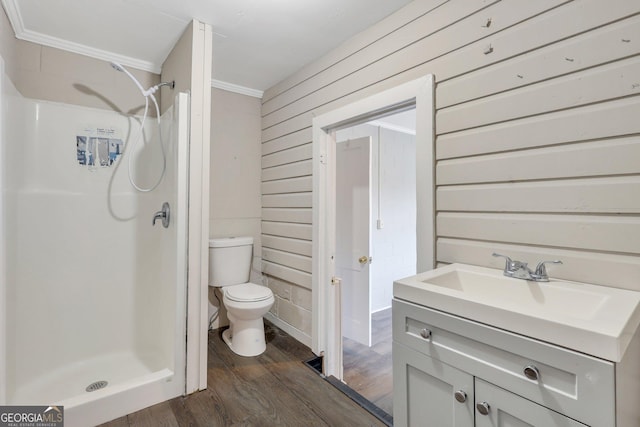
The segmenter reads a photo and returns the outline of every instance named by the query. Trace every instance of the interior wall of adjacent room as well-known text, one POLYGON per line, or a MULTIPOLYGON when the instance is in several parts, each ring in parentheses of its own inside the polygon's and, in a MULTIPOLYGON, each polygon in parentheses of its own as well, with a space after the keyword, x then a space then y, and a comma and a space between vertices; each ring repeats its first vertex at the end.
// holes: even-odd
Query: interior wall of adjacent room
POLYGON ((376 312, 391 307, 393 280, 415 274, 416 270, 416 226, 415 135, 368 124, 361 124, 336 132, 336 142, 340 142, 365 136, 371 137, 371 201, 370 222, 371 226, 370 245, 372 262, 369 266, 370 288, 370 312, 376 312))

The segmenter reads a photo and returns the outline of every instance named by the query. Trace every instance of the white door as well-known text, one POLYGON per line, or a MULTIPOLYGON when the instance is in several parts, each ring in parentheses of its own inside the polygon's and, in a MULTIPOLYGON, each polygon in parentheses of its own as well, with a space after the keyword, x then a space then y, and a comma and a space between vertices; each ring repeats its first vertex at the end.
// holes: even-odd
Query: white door
POLYGON ((371 185, 371 137, 365 137, 338 143, 336 150, 336 275, 341 278, 341 318, 342 336, 352 339, 367 346, 371 346, 370 286, 369 288, 371 185))

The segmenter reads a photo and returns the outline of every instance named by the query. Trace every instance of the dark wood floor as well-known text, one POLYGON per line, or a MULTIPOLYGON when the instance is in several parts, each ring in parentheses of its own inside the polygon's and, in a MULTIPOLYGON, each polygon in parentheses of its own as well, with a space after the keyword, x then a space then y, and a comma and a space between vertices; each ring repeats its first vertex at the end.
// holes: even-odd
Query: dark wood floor
POLYGON ((343 337, 343 377, 345 383, 354 390, 390 415, 392 415, 393 405, 392 352, 392 324, 391 307, 389 309, 374 313, 372 317, 372 346, 368 347, 350 339, 343 337))
POLYGON ((231 352, 221 338, 221 330, 211 331, 209 335, 208 389, 185 397, 179 397, 107 423, 102 427, 213 426, 382 426, 385 425, 340 392, 302 362, 315 357, 310 350, 268 322, 265 322, 267 349, 262 355, 251 358, 240 357, 231 352))

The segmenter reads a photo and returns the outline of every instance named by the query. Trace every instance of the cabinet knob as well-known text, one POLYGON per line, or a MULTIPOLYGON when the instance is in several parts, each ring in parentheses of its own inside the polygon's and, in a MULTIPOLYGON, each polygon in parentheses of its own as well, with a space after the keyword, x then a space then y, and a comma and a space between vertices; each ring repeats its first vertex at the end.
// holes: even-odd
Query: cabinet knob
POLYGON ((524 372, 525 377, 531 380, 537 381, 540 377, 540 373, 537 367, 533 365, 529 365, 525 367, 523 372, 524 372))
POLYGON ((484 402, 478 403, 477 402, 476 408, 480 414, 484 415, 488 415, 490 410, 490 405, 486 402, 482 401, 484 402))
POLYGON ((420 333, 421 337, 425 339, 430 339, 432 334, 430 330, 425 328, 420 331, 420 333))
POLYGON ((466 402, 467 396, 467 395, 463 390, 459 390, 454 393, 455 400, 461 403, 462 403, 466 402))

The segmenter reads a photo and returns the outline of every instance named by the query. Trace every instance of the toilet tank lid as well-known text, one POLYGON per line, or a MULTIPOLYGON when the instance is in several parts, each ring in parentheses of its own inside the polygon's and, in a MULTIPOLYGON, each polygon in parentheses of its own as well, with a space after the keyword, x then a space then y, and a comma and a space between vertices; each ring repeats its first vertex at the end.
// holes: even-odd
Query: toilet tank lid
POLYGON ((228 247, 240 246, 251 245, 253 244, 253 237, 229 237, 227 238, 214 238, 209 240, 209 247, 213 248, 228 247))

